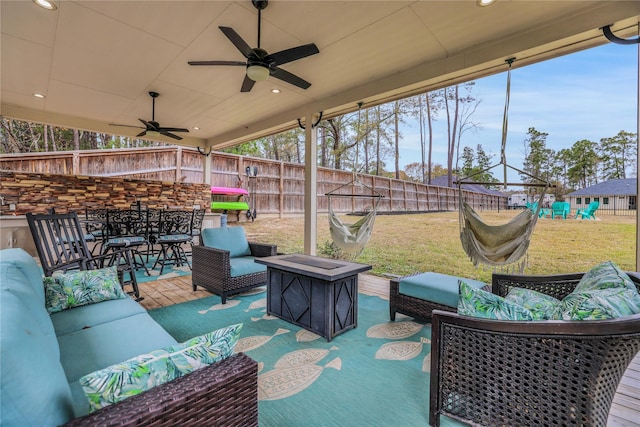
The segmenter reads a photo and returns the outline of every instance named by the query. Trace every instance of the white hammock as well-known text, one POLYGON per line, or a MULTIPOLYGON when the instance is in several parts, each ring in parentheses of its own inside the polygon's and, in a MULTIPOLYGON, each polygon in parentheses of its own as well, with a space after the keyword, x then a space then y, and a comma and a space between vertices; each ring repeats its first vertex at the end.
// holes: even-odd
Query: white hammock
POLYGON ((507 138, 508 120, 508 113, 510 94, 511 66, 514 58, 506 60, 509 66, 507 77, 506 97, 503 118, 501 154, 501 162, 497 165, 488 168, 458 181, 458 191, 460 219, 460 237, 463 248, 476 267, 481 263, 509 270, 509 265, 516 265, 518 273, 523 274, 527 261, 526 256, 533 230, 537 221, 544 197, 549 184, 541 179, 507 164, 505 152, 507 138), (471 206, 464 202, 462 186, 466 179, 482 174, 499 165, 504 165, 504 186, 507 187, 507 168, 513 169, 522 175, 528 176, 540 182, 545 186, 536 205, 535 212, 529 209, 523 211, 506 224, 496 225, 489 225, 484 222, 471 206))
POLYGON ((353 259, 360 254, 371 237, 378 204, 380 198, 376 196, 372 209, 364 216, 356 222, 352 224, 346 224, 342 222, 334 212, 331 207, 330 196, 329 199, 329 217, 330 233, 334 243, 344 252, 350 254, 353 259))
POLYGON ((460 214, 460 237, 463 248, 473 263, 477 267, 479 263, 499 267, 515 264, 518 272, 522 273, 527 261, 526 256, 532 232, 538 218, 538 212, 533 212, 529 209, 525 209, 508 223, 499 225, 491 225, 484 223, 474 209, 465 202, 461 201, 460 214))

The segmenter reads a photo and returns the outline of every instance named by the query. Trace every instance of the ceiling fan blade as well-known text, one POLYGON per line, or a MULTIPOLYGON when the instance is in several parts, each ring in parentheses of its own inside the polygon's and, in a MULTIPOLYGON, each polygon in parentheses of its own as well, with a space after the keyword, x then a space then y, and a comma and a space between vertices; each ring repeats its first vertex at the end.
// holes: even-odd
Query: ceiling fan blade
POLYGON ((158 130, 160 132, 189 132, 189 130, 185 128, 166 127, 159 127, 158 130))
POLYGON ((169 132, 161 131, 160 130, 160 134, 163 135, 170 137, 177 140, 182 140, 183 138, 179 136, 175 135, 169 132))
POLYGON ((267 57, 275 61, 276 65, 280 65, 284 64, 306 57, 319 53, 319 50, 315 44, 311 43, 311 44, 304 45, 285 50, 268 55, 267 57))
POLYGON ((254 51, 232 28, 220 26, 219 28, 236 47, 247 59, 254 55, 254 51))
POLYGON ((255 83, 255 81, 251 79, 250 79, 246 74, 241 88, 241 92, 250 92, 253 87, 255 83))
POLYGON ((108 125, 112 126, 127 127, 142 129, 146 129, 139 126, 128 125, 122 124, 115 124, 111 123, 108 125))
POLYGON ((289 72, 277 67, 272 68, 271 75, 272 76, 286 82, 304 89, 310 88, 311 84, 303 79, 289 72))
POLYGON ((146 135, 147 131, 145 130, 140 133, 135 136, 137 137, 141 137, 145 135, 146 135))
POLYGON ((188 61, 189 66, 190 65, 214 65, 243 66, 247 66, 246 62, 234 61, 188 61))

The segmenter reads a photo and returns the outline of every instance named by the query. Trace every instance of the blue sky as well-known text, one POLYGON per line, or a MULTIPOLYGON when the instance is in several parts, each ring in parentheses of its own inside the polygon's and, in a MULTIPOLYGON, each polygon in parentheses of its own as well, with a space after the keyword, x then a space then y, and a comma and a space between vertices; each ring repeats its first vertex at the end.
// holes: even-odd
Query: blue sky
MULTIPOLYGON (((599 142, 601 138, 612 137, 622 130, 637 133, 637 86, 638 48, 633 45, 606 44, 602 46, 532 65, 512 70, 507 146, 507 163, 521 169, 524 155, 524 141, 527 137, 528 128, 533 127, 548 134, 546 147, 557 151, 570 147, 577 141, 584 139, 599 142)), ((505 64, 505 72, 476 81, 472 94, 481 101, 472 119, 481 126, 475 133, 467 132, 462 136, 461 147, 468 146, 475 150, 478 144, 498 162, 501 143, 501 134, 507 76, 505 64)), ((406 164, 420 160, 419 128, 408 123, 404 128, 400 164, 402 169, 406 164)), ((446 166, 446 117, 442 114, 435 123, 433 162, 446 166)))

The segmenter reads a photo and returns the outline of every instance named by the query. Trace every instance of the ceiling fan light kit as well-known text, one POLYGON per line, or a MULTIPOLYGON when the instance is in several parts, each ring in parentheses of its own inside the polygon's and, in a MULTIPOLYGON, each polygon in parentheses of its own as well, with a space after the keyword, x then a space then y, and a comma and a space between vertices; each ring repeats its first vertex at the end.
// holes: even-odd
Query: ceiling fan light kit
POLYGON ((270 74, 269 69, 265 67, 258 65, 251 65, 247 67, 247 76, 252 80, 256 82, 267 80, 270 74))
POLYGON ((299 46, 270 54, 260 47, 261 33, 261 11, 267 7, 269 0, 252 0, 252 4, 258 11, 258 44, 257 48, 251 48, 236 31, 229 27, 220 26, 219 28, 246 59, 246 62, 213 60, 205 61, 188 61, 188 64, 193 66, 204 65, 229 66, 246 66, 246 73, 241 88, 241 92, 249 92, 253 87, 255 82, 264 81, 270 76, 303 89, 309 88, 312 84, 278 66, 319 53, 319 49, 313 43, 299 46))

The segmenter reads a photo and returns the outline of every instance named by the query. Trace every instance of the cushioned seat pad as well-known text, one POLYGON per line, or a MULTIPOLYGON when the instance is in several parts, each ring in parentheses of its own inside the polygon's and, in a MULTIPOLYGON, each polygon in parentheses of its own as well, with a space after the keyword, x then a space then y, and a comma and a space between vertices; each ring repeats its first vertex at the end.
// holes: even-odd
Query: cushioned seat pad
POLYGON ((139 314, 105 323, 63 335, 58 337, 61 359, 68 383, 74 382, 84 375, 142 354, 177 343, 175 339, 167 332, 146 313, 139 314))
POLYGON ((77 307, 52 314, 51 317, 55 330, 57 336, 61 336, 87 327, 91 327, 118 319, 125 318, 146 312, 144 308, 130 298, 105 301, 98 304, 93 304, 77 307))
POLYGON ((427 272, 401 279, 399 283, 399 292, 402 294, 452 307, 457 307, 459 289, 458 280, 464 280, 466 283, 475 288, 482 288, 488 284, 480 281, 437 273, 431 272, 427 272))
POLYGON ((268 269, 266 265, 258 264, 254 262, 254 257, 250 256, 245 257, 238 257, 230 259, 230 277, 237 277, 249 274, 264 272, 268 269))

